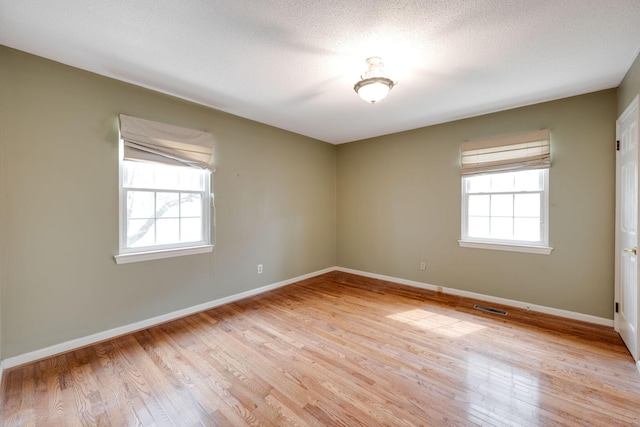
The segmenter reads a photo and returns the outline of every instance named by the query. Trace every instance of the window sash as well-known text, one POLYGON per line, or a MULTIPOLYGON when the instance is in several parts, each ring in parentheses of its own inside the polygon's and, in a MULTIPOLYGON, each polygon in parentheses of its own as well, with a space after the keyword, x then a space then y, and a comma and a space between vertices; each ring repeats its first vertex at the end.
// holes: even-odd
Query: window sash
MULTIPOLYGON (((125 255, 151 253, 159 253, 167 250, 176 249, 187 249, 207 246, 211 244, 211 213, 210 204, 212 203, 211 186, 211 177, 209 172, 203 171, 205 175, 203 178, 204 186, 203 190, 196 190, 153 187, 136 187, 123 185, 124 165, 124 161, 121 156, 119 171, 120 179, 119 191, 120 205, 120 218, 119 222, 120 234, 119 255, 125 255), (127 212, 127 195, 129 191, 141 191, 154 193, 187 193, 200 194, 202 202, 202 240, 198 241, 180 242, 168 244, 158 244, 150 246, 135 246, 133 247, 128 244, 128 233, 127 229, 129 220, 127 212)), ((116 261, 119 263, 123 262, 116 257, 116 261)), ((181 255, 179 253, 173 256, 181 255)), ((123 149, 122 143, 120 148, 123 149)))
POLYGON ((208 235, 207 194, 206 189, 203 191, 181 191, 143 188, 123 187, 123 194, 123 246, 121 249, 121 253, 169 249, 204 245, 209 243, 208 235), (178 194, 178 200, 181 200, 182 196, 186 194, 195 194, 200 196, 201 204, 199 216, 182 215, 180 202, 177 207, 179 212, 178 216, 164 217, 157 217, 158 207, 154 204, 158 193, 169 193, 178 194), (182 220, 197 218, 201 220, 200 235, 200 240, 180 241, 181 237, 176 242, 164 244, 158 244, 158 220, 167 220, 169 219, 178 220, 178 229, 179 235, 182 236, 182 220), (141 192, 153 194, 154 202, 153 216, 135 218, 128 215, 127 205, 128 197, 130 192, 141 192), (153 238, 154 244, 140 246, 129 243, 129 222, 135 220, 153 220, 154 234, 153 238))
POLYGON ((489 193, 466 193, 466 199, 467 213, 466 217, 467 223, 467 237, 470 239, 485 239, 498 240, 512 242, 520 242, 530 244, 542 243, 543 234, 543 211, 543 206, 542 199, 544 195, 542 191, 529 191, 525 192, 511 192, 489 193), (540 237, 538 240, 531 240, 511 238, 507 238, 501 239, 496 237, 492 237, 494 220, 507 219, 511 220, 511 236, 517 235, 517 220, 537 219, 540 224, 537 232, 540 237), (514 200, 510 214, 495 214, 490 206, 488 215, 471 215, 469 212, 469 200, 471 196, 506 196, 511 196, 514 200), (528 195, 535 194, 539 195, 540 205, 536 216, 530 216, 516 215, 515 196, 520 195, 528 195), (481 218, 488 220, 489 226, 489 232, 490 236, 471 236, 469 228, 469 221, 473 219, 479 219, 481 218))
POLYGON ((550 129, 492 139, 466 142, 461 145, 461 174, 465 176, 486 173, 491 173, 532 169, 545 169, 550 167, 550 129))

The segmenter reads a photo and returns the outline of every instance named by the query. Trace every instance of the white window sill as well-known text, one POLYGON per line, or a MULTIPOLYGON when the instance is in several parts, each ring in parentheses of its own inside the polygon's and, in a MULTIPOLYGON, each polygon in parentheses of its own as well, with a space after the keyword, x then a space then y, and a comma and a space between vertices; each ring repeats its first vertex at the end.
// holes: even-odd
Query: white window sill
POLYGON ((553 249, 553 247, 516 244, 496 243, 482 242, 463 240, 459 240, 459 246, 462 247, 505 251, 520 252, 538 254, 549 255, 553 249))
POLYGON ((153 251, 121 254, 113 256, 117 264, 122 264, 145 261, 168 258, 212 252, 214 245, 203 245, 194 247, 172 249, 153 251))

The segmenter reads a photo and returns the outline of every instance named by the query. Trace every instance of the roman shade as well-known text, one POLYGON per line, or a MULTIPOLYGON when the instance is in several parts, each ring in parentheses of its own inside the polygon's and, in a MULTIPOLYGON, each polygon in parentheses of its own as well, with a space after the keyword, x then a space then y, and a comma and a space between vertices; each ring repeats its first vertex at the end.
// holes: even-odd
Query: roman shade
POLYGON ((213 136, 209 133, 156 122, 120 114, 119 121, 120 135, 124 143, 124 160, 140 161, 192 167, 209 170, 215 172, 212 156, 213 152, 213 136))
POLYGON ((491 139, 465 142, 461 147, 461 172, 463 176, 470 175, 520 170, 549 168, 550 164, 550 129, 545 129, 527 133, 491 139))

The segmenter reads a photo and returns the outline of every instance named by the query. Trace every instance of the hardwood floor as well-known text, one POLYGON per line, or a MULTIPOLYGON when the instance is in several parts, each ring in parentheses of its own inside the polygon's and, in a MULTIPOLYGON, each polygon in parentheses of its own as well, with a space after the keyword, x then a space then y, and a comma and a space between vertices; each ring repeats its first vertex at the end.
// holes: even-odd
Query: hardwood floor
POLYGON ((100 425, 105 426, 147 425, 377 426, 461 425, 532 426, 566 425, 623 426, 640 425, 640 375, 616 332, 608 328, 510 308, 506 317, 473 310, 474 301, 336 272, 313 278, 277 290, 82 349, 6 371, 3 377, 0 420, 6 426, 100 425))

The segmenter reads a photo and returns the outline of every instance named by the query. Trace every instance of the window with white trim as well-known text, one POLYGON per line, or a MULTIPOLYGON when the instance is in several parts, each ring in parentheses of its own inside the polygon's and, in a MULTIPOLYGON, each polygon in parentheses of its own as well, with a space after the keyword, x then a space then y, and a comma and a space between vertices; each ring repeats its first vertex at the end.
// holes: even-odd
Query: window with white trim
POLYGON ((211 175, 214 170, 212 162, 212 136, 207 133, 149 121, 128 116, 120 115, 120 251, 115 257, 117 264, 207 252, 212 251, 210 225, 212 200, 211 185, 211 175))
POLYGON ((526 134, 516 135, 495 139, 464 143, 461 150, 462 192, 461 237, 459 246, 549 254, 552 248, 548 247, 548 206, 550 151, 550 135, 547 129, 526 134))
POLYGON ((123 161, 122 169, 123 177, 122 183, 123 231, 123 246, 120 253, 176 248, 209 244, 209 206, 208 202, 210 175, 209 171, 188 167, 170 166, 129 161, 123 161))

